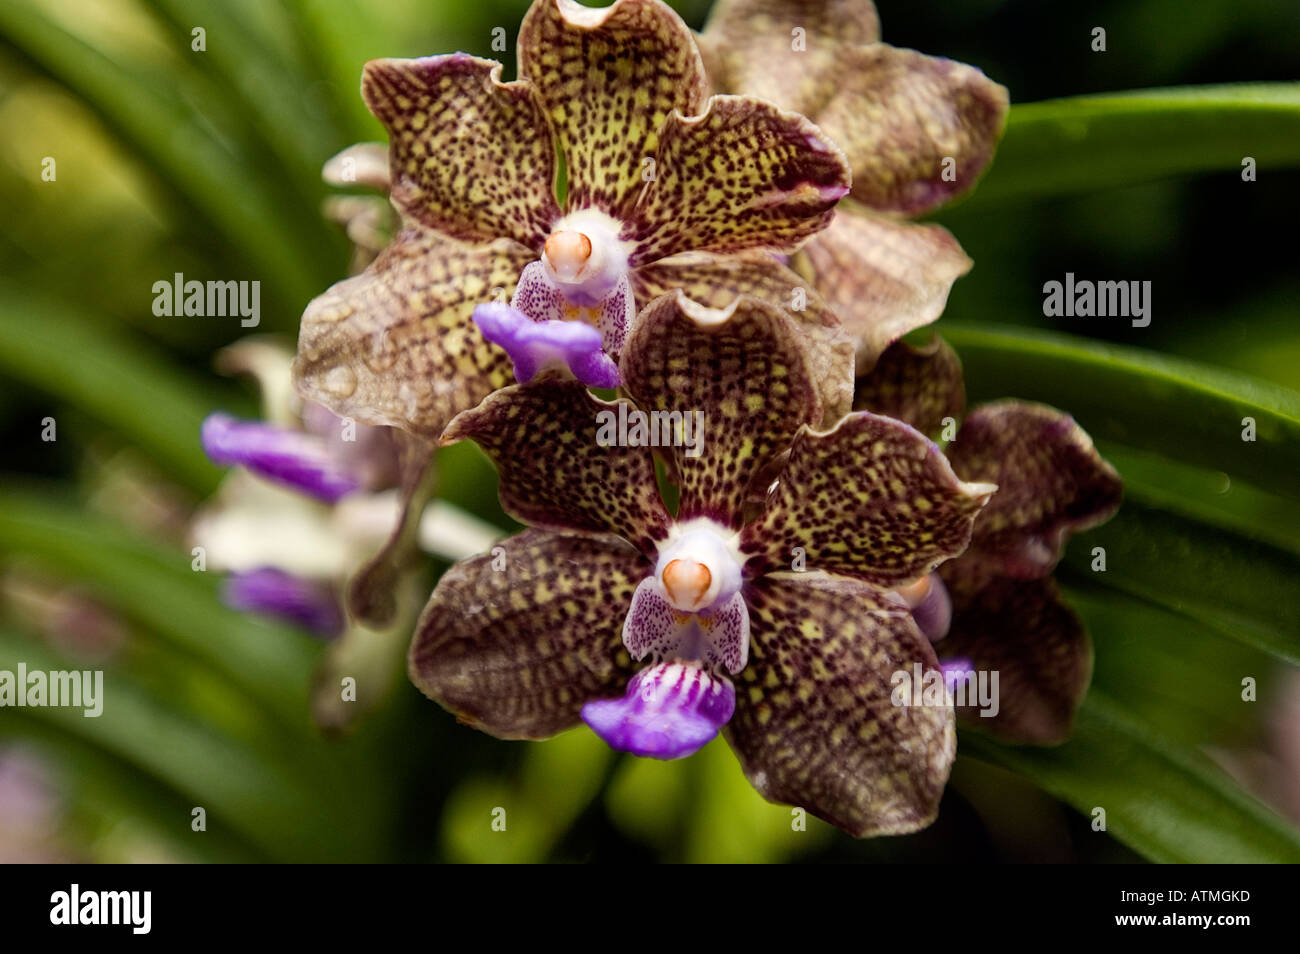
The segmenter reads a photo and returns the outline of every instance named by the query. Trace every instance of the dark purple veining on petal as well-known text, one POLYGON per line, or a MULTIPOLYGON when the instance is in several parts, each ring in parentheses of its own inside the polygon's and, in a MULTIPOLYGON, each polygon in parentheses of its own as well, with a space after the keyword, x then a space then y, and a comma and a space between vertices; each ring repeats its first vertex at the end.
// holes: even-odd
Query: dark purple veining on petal
POLYGON ((343 630, 344 616, 339 600, 328 585, 298 577, 279 569, 267 567, 249 571, 233 572, 225 580, 222 595, 223 602, 235 609, 267 615, 304 627, 322 636, 334 638, 343 630))
POLYGON ((214 463, 229 466, 242 466, 259 476, 331 503, 360 487, 358 479, 335 463, 321 439, 296 431, 261 422, 241 421, 223 413, 213 413, 202 423, 201 438, 204 451, 214 463))
POLYGON ((582 708, 581 717, 611 748, 644 757, 674 759, 690 755, 708 743, 731 718, 735 707, 735 690, 730 681, 689 663, 674 661, 652 665, 638 673, 630 680, 624 698, 591 701, 582 708))

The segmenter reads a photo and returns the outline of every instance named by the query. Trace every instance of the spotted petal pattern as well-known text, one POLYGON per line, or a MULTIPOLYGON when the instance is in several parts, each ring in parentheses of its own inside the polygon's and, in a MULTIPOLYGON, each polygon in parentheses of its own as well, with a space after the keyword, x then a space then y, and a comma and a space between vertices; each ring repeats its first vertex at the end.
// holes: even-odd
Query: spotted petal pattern
POLYGON ((996 485, 960 482, 936 446, 913 429, 895 420, 857 411, 826 433, 804 430, 794 442, 789 459, 762 515, 742 531, 741 548, 755 556, 746 567, 747 574, 789 566, 793 549, 801 546, 808 569, 850 575, 885 587, 899 586, 920 576, 967 548, 974 519, 996 485))
POLYGON ((953 283, 971 269, 972 263, 949 232, 941 226, 901 222, 845 200, 828 228, 813 238, 801 251, 797 263, 807 270, 843 324, 846 332, 858 342, 858 373, 865 374, 879 355, 892 343, 909 332, 937 320, 944 308, 953 283))
POLYGON ((753 786, 768 799, 797 805, 859 837, 914 831, 932 822, 955 754, 954 716, 950 706, 893 706, 891 676, 919 664, 923 672, 938 667, 933 650, 915 627, 905 606, 873 587, 853 580, 812 574, 769 576, 747 586, 751 620, 751 663, 736 678, 737 708, 725 732, 753 786))
POLYGON ((823 411, 800 350, 793 320, 782 311, 755 299, 740 298, 725 312, 701 307, 679 293, 659 299, 643 312, 623 352, 620 370, 628 392, 645 411, 703 412, 703 452, 694 458, 675 447, 672 454, 680 483, 679 522, 703 516, 734 528, 740 525, 748 486, 759 470, 786 446, 802 424, 820 421, 823 411))
POLYGON ((643 160, 655 156, 661 128, 675 109, 685 115, 696 115, 704 101, 707 90, 703 67, 690 30, 668 6, 658 0, 620 0, 606 9, 594 9, 570 0, 536 0, 525 17, 518 38, 519 76, 534 84, 564 152, 568 177, 568 209, 597 207, 619 218, 643 187, 643 160))
POLYGON ((933 435, 939 430, 945 418, 957 419, 965 405, 965 390, 959 358, 950 346, 935 334, 926 345, 913 346, 904 341, 896 342, 886 350, 869 373, 858 379, 854 402, 855 409, 868 411, 902 421, 924 434, 933 435))
POLYGON ((652 569, 632 547, 614 538, 528 530, 503 542, 501 551, 456 564, 440 580, 420 620, 407 660, 411 679, 420 690, 466 723, 502 738, 545 738, 578 723, 581 706, 590 699, 620 694, 634 669, 621 640, 621 620, 637 583, 652 569))
POLYGON ((866 46, 845 47, 841 52, 835 95, 812 117, 849 157, 852 168, 852 196, 873 209, 917 216, 968 190, 990 161, 1005 124, 1009 103, 1007 91, 972 66, 878 43, 866 46))
POLYGON ((787 311, 795 323, 805 361, 823 406, 823 424, 828 427, 850 410, 853 394, 852 375, 854 344, 841 326, 839 319, 805 280, 765 252, 752 252, 726 256, 686 253, 645 265, 631 272, 639 308, 669 291, 680 290, 691 300, 711 308, 725 309, 739 296, 750 296, 787 311))
POLYGON ((833 93, 840 78, 839 52, 843 46, 872 43, 879 39, 879 21, 871 0, 823 0, 811 3, 806 0, 716 0, 705 29, 699 40, 713 88, 718 91, 742 91, 812 117, 833 93))
POLYGON ((579 382, 545 373, 530 385, 505 388, 454 419, 443 436, 444 444, 472 438, 495 461, 500 477, 499 492, 504 509, 519 520, 537 527, 614 533, 631 542, 648 554, 654 553, 655 542, 665 537, 670 520, 659 496, 651 451, 647 447, 603 446, 598 442, 603 412, 617 417, 620 402, 606 402, 591 396, 579 382))
POLYGON ((631 237, 639 244, 631 259, 634 265, 687 251, 732 252, 756 248, 787 252, 830 223, 836 202, 849 192, 850 177, 847 162, 837 146, 804 117, 747 97, 715 96, 701 116, 672 115, 663 128, 655 158, 654 175, 637 201, 631 237))
POLYGON ((470 318, 475 305, 510 292, 521 270, 535 256, 521 245, 504 239, 481 245, 468 245, 421 228, 405 229, 363 274, 336 284, 312 302, 303 315, 293 380, 300 395, 363 423, 392 425, 435 439, 453 415, 513 380, 510 362, 504 352, 486 343, 470 318))
POLYGON ((453 237, 482 242, 505 236, 538 249, 560 213, 555 196, 556 154, 549 128, 532 85, 523 82, 501 83, 502 64, 460 53, 409 60, 381 59, 366 63, 361 92, 370 110, 390 132, 391 199, 408 218, 453 237))
POLYGON ((1058 744, 1072 733, 1074 715, 1087 690, 1092 674, 1092 645, 1080 618, 1064 603, 1051 579, 1027 580, 999 580, 974 593, 954 594, 954 615, 949 634, 937 647, 943 659, 962 658, 971 662, 973 670, 998 673, 998 712, 992 717, 981 716, 978 709, 967 705, 958 709, 958 718, 1013 743, 1058 744))
POLYGON ((1070 416, 1047 406, 1015 401, 1006 401, 980 406, 967 417, 946 453, 955 471, 965 479, 996 482, 1000 487, 976 523, 971 552, 981 559, 964 561, 971 571, 1034 579, 1049 574, 1059 559, 1067 535, 1104 522, 1117 510, 1122 494, 1122 483, 1116 471, 1098 454, 1089 436, 1070 416))
POLYGON ((747 662, 749 623, 743 597, 737 592, 722 605, 700 613, 683 613, 671 605, 658 578, 650 575, 637 587, 624 626, 624 644, 638 662, 651 654, 655 660, 686 658, 710 668, 721 666, 732 673, 742 670, 747 662))

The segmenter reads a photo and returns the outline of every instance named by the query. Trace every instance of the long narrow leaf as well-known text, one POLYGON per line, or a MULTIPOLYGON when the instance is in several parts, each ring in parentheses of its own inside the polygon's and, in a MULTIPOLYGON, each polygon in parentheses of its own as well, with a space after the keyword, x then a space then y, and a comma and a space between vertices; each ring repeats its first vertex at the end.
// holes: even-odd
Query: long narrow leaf
POLYGON ((941 330, 962 357, 971 402, 1010 396, 1045 402, 1070 412, 1095 436, 1150 450, 1247 480, 1258 487, 1293 498, 1300 497, 1300 393, 1226 371, 1131 348, 1092 342, 1060 335, 948 325, 941 330), (1247 418, 1253 422, 1253 440, 1242 439, 1251 433, 1247 418))
POLYGON ((1240 174, 1244 157, 1256 159, 1258 176, 1266 176, 1276 169, 1300 166, 1300 83, 1227 85, 1146 90, 1018 104, 1011 109, 1005 135, 992 168, 962 208, 978 208, 1011 200, 1099 190, 1181 175, 1209 172, 1240 174))
POLYGON ((1006 747, 974 733, 964 733, 959 747, 963 753, 1014 770, 1094 819, 1097 808, 1105 810, 1106 830, 1147 857, 1159 862, 1300 862, 1300 832, 1238 788, 1204 756, 1163 739, 1130 717, 1119 705, 1094 688, 1082 708, 1072 740, 1056 748, 1006 747))

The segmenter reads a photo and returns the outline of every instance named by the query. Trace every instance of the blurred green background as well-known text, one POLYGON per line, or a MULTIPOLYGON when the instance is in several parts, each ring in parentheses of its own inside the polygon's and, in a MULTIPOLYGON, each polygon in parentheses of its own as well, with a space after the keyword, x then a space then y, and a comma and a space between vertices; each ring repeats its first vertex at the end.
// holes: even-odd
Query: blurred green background
MULTIPOLYGON (((1074 541, 1060 577, 1094 633, 1097 675, 1075 739, 1058 750, 1012 750, 966 733, 938 823, 918 835, 857 843, 814 820, 794 831, 790 810, 761 801, 721 742, 682 763, 617 758, 583 729, 544 744, 501 743, 462 727, 400 679, 388 700, 342 737, 325 738, 310 721, 308 695, 322 646, 306 634, 222 608, 215 574, 191 572, 185 525, 222 476, 199 452, 198 423, 215 408, 255 416, 257 393, 213 370, 213 352, 247 334, 237 319, 155 317, 152 284, 173 276, 261 281, 261 332, 293 339, 305 302, 347 273, 351 243, 322 216, 321 163, 350 143, 385 138, 357 95, 366 59, 463 50, 512 62, 523 0, 6 0, 0 8, 0 381, 4 485, 0 493, 0 668, 105 667, 110 703, 101 720, 59 709, 0 709, 0 859, 256 860, 1071 861, 1300 859, 1300 766, 1294 666, 1300 661, 1300 387, 1294 224, 1300 191, 1300 97, 1294 85, 1300 6, 1289 0, 1124 0, 1091 4, 918 0, 880 4, 885 41, 975 64, 1011 90, 1013 114, 1002 152, 978 190, 940 215, 977 264, 957 285, 938 327, 964 357, 972 400, 1021 395, 1071 411, 1125 475, 1129 502, 1111 525, 1074 541), (1154 321, 1140 330, 1121 320, 1043 318, 1041 285, 1070 271, 1082 278, 1151 280, 1154 321), (1091 547, 1107 547, 1108 573, 1089 572, 1091 547), (1107 94, 1192 84, 1200 89, 1134 96, 1107 94), (1240 441, 1241 417, 1258 419, 1258 442, 1240 441), (1258 702, 1241 701, 1243 677, 1259 680, 1258 702), (1242 182, 1243 156, 1258 159, 1258 181, 1242 182), (1092 807, 1107 808, 1108 832, 1092 830, 1092 807), (207 831, 191 831, 192 807, 207 809, 207 831), (511 52, 491 52, 496 27, 504 28, 511 52), (1106 52, 1090 49, 1095 26, 1107 30, 1106 52), (493 809, 506 809, 506 832, 492 831, 493 809), (42 180, 44 158, 56 159, 57 179, 42 180), (194 27, 205 29, 206 50, 191 49, 194 27), (58 440, 41 440, 51 416, 58 440)), ((463 444, 440 456, 440 494, 487 519, 501 521, 490 466, 463 444)), ((697 28, 708 1, 673 4, 697 28)))

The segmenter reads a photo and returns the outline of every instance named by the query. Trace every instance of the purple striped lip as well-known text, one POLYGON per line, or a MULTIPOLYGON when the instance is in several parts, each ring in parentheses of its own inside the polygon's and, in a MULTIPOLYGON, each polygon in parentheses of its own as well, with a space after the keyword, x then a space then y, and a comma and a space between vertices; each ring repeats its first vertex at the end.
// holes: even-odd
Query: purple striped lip
POLYGON ((690 755, 712 740, 733 715, 735 704, 735 689, 729 680, 689 663, 674 661, 655 664, 640 671, 630 680, 623 698, 592 701, 583 706, 581 717, 597 735, 614 749, 645 757, 674 759, 690 755))
POLYGON ((223 602, 232 608, 266 615, 301 626, 325 637, 336 637, 344 627, 344 616, 338 599, 328 585, 299 577, 277 568, 266 567, 248 571, 232 572, 225 580, 222 595, 223 602))
POLYGON ((323 440, 301 432, 258 421, 242 421, 222 413, 213 413, 206 418, 200 431, 203 450, 213 462, 225 466, 241 466, 266 479, 331 503, 360 488, 360 480, 339 466, 331 457, 323 440))

